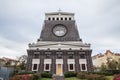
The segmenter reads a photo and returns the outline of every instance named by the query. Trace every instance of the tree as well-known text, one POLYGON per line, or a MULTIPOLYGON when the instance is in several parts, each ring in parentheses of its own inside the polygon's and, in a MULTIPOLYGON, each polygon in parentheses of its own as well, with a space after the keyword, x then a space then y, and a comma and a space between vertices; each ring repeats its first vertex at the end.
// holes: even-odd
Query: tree
POLYGON ((107 66, 103 63, 102 63, 100 71, 104 71, 103 72, 107 70, 107 66))
POLYGON ((118 61, 118 70, 120 70, 120 58, 118 61))
POLYGON ((110 61, 109 61, 108 65, 108 69, 111 70, 116 70, 118 65, 118 62, 114 60, 110 61))
POLYGON ((18 62, 16 64, 16 69, 25 70, 26 68, 27 56, 28 55, 20 55, 22 56, 18 57, 18 62))
POLYGON ((6 67, 10 67, 11 65, 10 66, 10 61, 7 61, 5 64, 6 67))

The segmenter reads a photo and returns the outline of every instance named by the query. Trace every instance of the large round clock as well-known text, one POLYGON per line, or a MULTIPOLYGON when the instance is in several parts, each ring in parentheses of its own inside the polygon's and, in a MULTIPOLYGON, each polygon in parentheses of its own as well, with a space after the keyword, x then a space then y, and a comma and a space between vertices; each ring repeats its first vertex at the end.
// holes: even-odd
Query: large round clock
POLYGON ((65 35, 67 31, 65 27, 66 26, 60 25, 56 25, 53 29, 53 33, 57 36, 64 36, 65 35))

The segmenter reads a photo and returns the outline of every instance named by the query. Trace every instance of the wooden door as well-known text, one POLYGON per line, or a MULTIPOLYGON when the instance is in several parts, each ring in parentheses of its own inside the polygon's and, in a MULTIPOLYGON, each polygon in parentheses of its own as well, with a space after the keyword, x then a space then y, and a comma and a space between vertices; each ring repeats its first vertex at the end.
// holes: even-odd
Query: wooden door
POLYGON ((62 75, 62 64, 57 64, 57 75, 62 75))

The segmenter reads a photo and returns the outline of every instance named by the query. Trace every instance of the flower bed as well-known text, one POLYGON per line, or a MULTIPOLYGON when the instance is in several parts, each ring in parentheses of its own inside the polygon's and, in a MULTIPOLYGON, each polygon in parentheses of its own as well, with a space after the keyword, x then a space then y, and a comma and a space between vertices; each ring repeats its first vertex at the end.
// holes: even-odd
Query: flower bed
POLYGON ((25 74, 23 75, 16 75, 12 78, 9 80, 30 80, 32 76, 32 74, 25 74))
POLYGON ((120 74, 114 76, 114 80, 120 80, 120 74))

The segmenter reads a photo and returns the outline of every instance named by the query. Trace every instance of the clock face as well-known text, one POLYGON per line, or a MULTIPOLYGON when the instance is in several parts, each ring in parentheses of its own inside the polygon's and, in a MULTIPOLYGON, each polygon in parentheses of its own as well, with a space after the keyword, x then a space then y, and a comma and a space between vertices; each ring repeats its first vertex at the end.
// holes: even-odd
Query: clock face
POLYGON ((64 36, 65 35, 67 31, 65 27, 62 25, 58 25, 53 28, 53 33, 57 36, 64 36))

